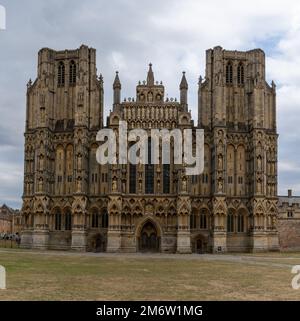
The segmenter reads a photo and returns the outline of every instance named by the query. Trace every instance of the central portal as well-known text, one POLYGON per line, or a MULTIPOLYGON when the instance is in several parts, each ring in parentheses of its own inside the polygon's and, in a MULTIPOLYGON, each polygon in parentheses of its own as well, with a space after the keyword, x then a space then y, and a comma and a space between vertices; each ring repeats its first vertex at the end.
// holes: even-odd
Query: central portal
POLYGON ((148 221, 144 225, 141 231, 139 243, 139 248, 141 252, 158 252, 159 248, 159 238, 157 234, 157 231, 153 223, 148 221))

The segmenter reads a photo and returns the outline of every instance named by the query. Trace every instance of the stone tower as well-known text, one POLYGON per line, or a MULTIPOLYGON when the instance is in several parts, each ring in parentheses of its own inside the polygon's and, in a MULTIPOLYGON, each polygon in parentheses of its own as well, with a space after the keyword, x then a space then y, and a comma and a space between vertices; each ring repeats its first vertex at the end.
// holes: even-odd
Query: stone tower
POLYGON ((83 45, 78 50, 72 50, 56 51, 46 48, 40 50, 38 56, 38 73, 37 78, 33 83, 29 81, 27 88, 26 124, 25 133, 25 163, 23 205, 23 236, 22 243, 24 247, 48 248, 52 244, 56 247, 85 249, 86 213, 88 200, 89 176, 89 155, 91 143, 95 140, 96 132, 102 127, 103 115, 103 85, 102 76, 98 77, 96 71, 96 50, 83 45), (51 231, 55 226, 58 232, 54 235, 51 231), (56 237, 59 244, 52 243, 56 237), (61 229, 65 231, 62 237, 61 229))
POLYGON ((263 50, 257 49, 244 52, 238 51, 227 51, 218 46, 206 51, 206 71, 205 80, 199 82, 199 121, 198 126, 205 128, 207 139, 206 150, 210 157, 210 168, 205 169, 210 177, 211 208, 213 212, 212 237, 214 250, 230 250, 248 248, 252 251, 278 249, 278 237, 276 228, 277 212, 277 147, 275 89, 274 82, 270 87, 265 81, 265 56, 263 50), (242 235, 242 225, 248 227, 249 236, 242 235))

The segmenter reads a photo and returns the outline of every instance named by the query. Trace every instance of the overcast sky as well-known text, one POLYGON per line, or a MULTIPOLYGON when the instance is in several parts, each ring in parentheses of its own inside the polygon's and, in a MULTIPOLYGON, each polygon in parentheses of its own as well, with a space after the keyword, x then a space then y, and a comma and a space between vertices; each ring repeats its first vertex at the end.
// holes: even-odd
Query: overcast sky
POLYGON ((23 156, 26 84, 29 78, 36 79, 37 53, 40 48, 47 47, 59 50, 76 48, 83 44, 96 48, 98 73, 103 73, 105 85, 105 106, 106 114, 111 107, 112 95, 112 84, 115 71, 119 71, 122 84, 122 97, 134 97, 137 82, 146 78, 148 63, 152 62, 156 80, 162 80, 166 87, 166 92, 169 97, 179 97, 178 88, 182 70, 186 71, 187 79, 189 83, 189 103, 194 119, 197 119, 197 80, 200 74, 204 75, 206 49, 219 45, 226 49, 247 50, 259 47, 266 52, 266 73, 269 84, 273 78, 277 86, 277 120, 279 136, 279 194, 286 194, 287 188, 291 188, 300 195, 300 0, 271 1, 257 0, 247 1, 157 0, 90 0, 84 1, 42 0, 0 0, 0 4, 6 7, 6 30, 0 30, 0 205, 4 202, 13 207, 21 207, 21 201, 23 174, 23 156))

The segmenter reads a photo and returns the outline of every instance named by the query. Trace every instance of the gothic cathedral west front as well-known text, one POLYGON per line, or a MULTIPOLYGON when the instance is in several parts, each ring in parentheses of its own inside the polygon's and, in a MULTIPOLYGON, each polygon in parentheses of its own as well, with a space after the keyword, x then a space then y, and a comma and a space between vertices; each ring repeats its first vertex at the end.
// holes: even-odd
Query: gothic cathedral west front
POLYGON ((116 73, 113 89, 113 105, 105 125, 103 119, 103 77, 96 72, 96 50, 83 45, 79 49, 56 51, 46 48, 40 50, 38 56, 38 74, 36 80, 27 84, 23 207, 22 205, 22 233, 21 244, 24 248, 119 252, 205 253, 210 252, 247 252, 279 250, 277 223, 277 161, 276 92, 275 83, 267 84, 265 74, 265 53, 260 49, 245 51, 227 51, 218 46, 206 51, 206 70, 204 79, 199 78, 198 89, 198 124, 192 120, 187 101, 188 84, 184 72, 179 84, 180 100, 166 98, 164 84, 156 80, 150 63, 146 80, 137 84, 135 98, 121 100, 121 74, 116 73), (129 129, 141 128, 148 131, 153 128, 180 129, 204 129, 204 170, 201 175, 187 176, 183 165, 173 164, 131 164, 99 165, 95 157, 99 144, 95 138, 100 129, 111 128, 117 133, 120 120, 126 121, 129 129))

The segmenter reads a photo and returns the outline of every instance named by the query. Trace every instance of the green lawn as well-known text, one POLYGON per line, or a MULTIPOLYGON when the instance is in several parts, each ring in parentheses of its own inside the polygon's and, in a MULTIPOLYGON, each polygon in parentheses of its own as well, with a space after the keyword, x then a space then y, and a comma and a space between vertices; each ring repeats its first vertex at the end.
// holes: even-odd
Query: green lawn
POLYGON ((257 256, 227 256, 175 256, 159 255, 150 257, 146 255, 103 255, 99 256, 86 254, 49 252, 37 252, 9 249, 0 249, 0 264, 6 268, 7 274, 7 290, 0 290, 0 300, 256 300, 260 299, 267 300, 277 299, 282 300, 300 300, 300 290, 292 290, 291 285, 292 276, 291 267, 296 261, 300 264, 299 255, 294 255, 290 258, 284 254, 257 256))

